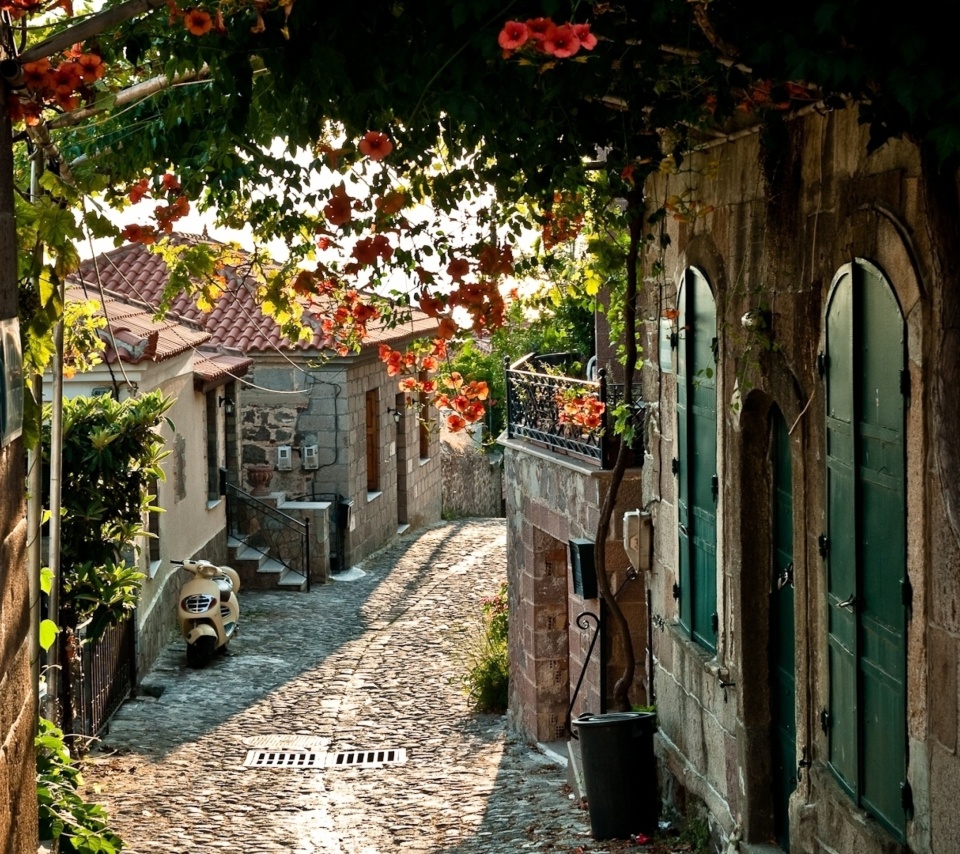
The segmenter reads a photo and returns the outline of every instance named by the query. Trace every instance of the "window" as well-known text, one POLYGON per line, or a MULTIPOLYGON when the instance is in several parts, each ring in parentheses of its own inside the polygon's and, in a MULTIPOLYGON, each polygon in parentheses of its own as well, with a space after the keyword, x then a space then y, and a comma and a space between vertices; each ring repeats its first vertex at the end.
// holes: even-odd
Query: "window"
POLYGON ((216 501, 220 499, 219 488, 219 457, 218 426, 217 422, 218 410, 217 389, 205 393, 206 425, 207 464, 207 479, 208 501, 216 501))
POLYGON ((850 796, 902 840, 909 800, 906 784, 906 665, 905 640, 909 585, 906 574, 906 537, 904 416, 905 326, 896 296, 881 272, 867 262, 857 261, 839 271, 827 304, 824 372, 826 401, 826 476, 827 530, 821 545, 827 576, 829 701, 823 716, 829 747, 829 765, 850 796))
MULTIPOLYGON (((425 392, 419 391, 418 411, 419 417, 418 421, 419 435, 419 456, 422 461, 430 457, 430 428, 428 419, 430 412, 430 406, 428 397, 425 392)), ((428 374, 422 371, 419 378, 422 383, 428 380, 428 374)))
POLYGON ((378 492, 380 487, 379 446, 380 446, 378 392, 374 389, 366 393, 365 404, 366 456, 367 476, 367 492, 378 492))
POLYGON ((716 510, 718 499, 716 389, 716 306, 709 284, 699 271, 689 268, 684 275, 678 295, 679 323, 677 366, 677 457, 674 464, 678 479, 679 601, 680 622, 693 639, 710 651, 715 651, 718 625, 717 611, 716 510))
MULTIPOLYGON (((148 561, 152 564, 161 561, 160 536, 160 512, 147 511, 147 530, 152 535, 148 540, 148 561)), ((151 506, 159 507, 158 488, 158 482, 156 478, 151 478, 148 487, 151 506)))

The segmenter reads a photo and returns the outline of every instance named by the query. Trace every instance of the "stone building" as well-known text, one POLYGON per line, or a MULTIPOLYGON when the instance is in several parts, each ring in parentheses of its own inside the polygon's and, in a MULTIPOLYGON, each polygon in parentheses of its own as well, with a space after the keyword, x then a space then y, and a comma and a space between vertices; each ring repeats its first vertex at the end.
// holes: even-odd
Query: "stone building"
MULTIPOLYGON (((640 299, 645 360, 640 379, 648 414, 645 465, 630 472, 620 504, 650 509, 654 533, 653 567, 640 583, 649 595, 649 615, 638 595, 632 634, 649 645, 649 663, 637 691, 656 703, 661 790, 668 800, 707 817, 715 838, 752 851, 775 839, 783 850, 811 852, 953 851, 959 838, 958 667, 960 652, 958 544, 949 513, 954 485, 940 465, 957 408, 938 381, 949 333, 948 280, 939 278, 942 226, 936 198, 955 196, 957 187, 925 170, 917 147, 893 140, 871 154, 854 111, 840 110, 788 118, 783 148, 772 152, 751 132, 691 154, 681 175, 656 175, 646 196, 658 200, 690 189, 707 214, 686 222, 669 221, 664 277, 647 281, 640 299)), ((591 534, 605 478, 516 439, 506 441, 512 597, 523 630, 512 649, 517 685, 512 696, 514 720, 531 735, 547 735, 571 695, 576 664, 568 540, 591 534)), ((618 529, 605 546, 615 574, 622 565, 618 529)), ((598 691, 599 676, 588 672, 589 691, 598 691)))
MULTIPOLYGON (((255 298, 257 282, 235 269, 226 271, 227 289, 209 313, 199 310, 190 298, 180 295, 172 306, 172 314, 198 326, 210 336, 209 344, 223 352, 240 354, 253 360, 249 373, 238 381, 236 466, 228 466, 228 479, 235 485, 248 490, 250 466, 273 466, 268 491, 283 500, 331 501, 330 560, 334 571, 347 568, 384 545, 400 531, 439 520, 441 513, 441 482, 438 431, 426 429, 405 401, 377 354, 382 342, 396 349, 433 332, 437 322, 419 315, 406 325, 372 328, 359 353, 332 358, 319 327, 311 340, 294 344, 284 338, 274 320, 262 314, 255 298)), ((164 260, 141 245, 128 244, 85 263, 82 273, 93 277, 97 271, 104 288, 156 306, 170 275, 164 260)), ((178 240, 193 241, 201 239, 182 236, 178 240)))

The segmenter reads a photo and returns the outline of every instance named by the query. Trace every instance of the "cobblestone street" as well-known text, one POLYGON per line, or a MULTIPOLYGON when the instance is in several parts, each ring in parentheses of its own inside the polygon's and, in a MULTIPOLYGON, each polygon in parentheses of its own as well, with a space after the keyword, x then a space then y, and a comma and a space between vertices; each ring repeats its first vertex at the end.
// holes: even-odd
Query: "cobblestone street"
POLYGON ((364 562, 353 580, 336 580, 307 594, 241 591, 241 632, 228 653, 200 672, 187 669, 182 641, 170 645, 144 682, 147 690, 161 695, 130 700, 114 718, 99 750, 92 751, 84 779, 113 817, 116 827, 133 852, 328 852, 334 854, 378 854, 382 852, 600 852, 612 849, 590 839, 588 817, 567 792, 564 768, 507 731, 503 717, 471 714, 460 683, 462 649, 480 624, 481 602, 505 577, 505 529, 502 520, 475 520, 439 525, 401 541, 364 562), (407 762, 366 768, 244 768, 247 751, 259 747, 313 748, 329 752, 405 748, 407 762))

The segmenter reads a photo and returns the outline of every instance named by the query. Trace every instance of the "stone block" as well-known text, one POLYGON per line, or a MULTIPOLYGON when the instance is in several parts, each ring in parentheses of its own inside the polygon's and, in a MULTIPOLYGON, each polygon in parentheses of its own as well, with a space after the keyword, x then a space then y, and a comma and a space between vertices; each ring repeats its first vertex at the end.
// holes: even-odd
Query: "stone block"
POLYGON ((941 745, 951 752, 955 752, 957 747, 958 713, 958 659, 956 638, 934 627, 930 627, 928 631, 929 643, 929 665, 930 671, 928 700, 930 729, 941 745))

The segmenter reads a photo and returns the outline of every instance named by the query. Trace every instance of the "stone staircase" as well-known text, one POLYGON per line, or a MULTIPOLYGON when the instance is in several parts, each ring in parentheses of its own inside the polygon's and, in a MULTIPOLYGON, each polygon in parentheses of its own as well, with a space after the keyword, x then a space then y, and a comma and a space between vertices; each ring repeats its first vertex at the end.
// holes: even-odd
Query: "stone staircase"
POLYGON ((277 560, 249 545, 245 536, 229 535, 228 540, 228 564, 238 572, 241 580, 241 590, 271 590, 276 589, 302 592, 307 589, 307 576, 289 569, 277 560))

